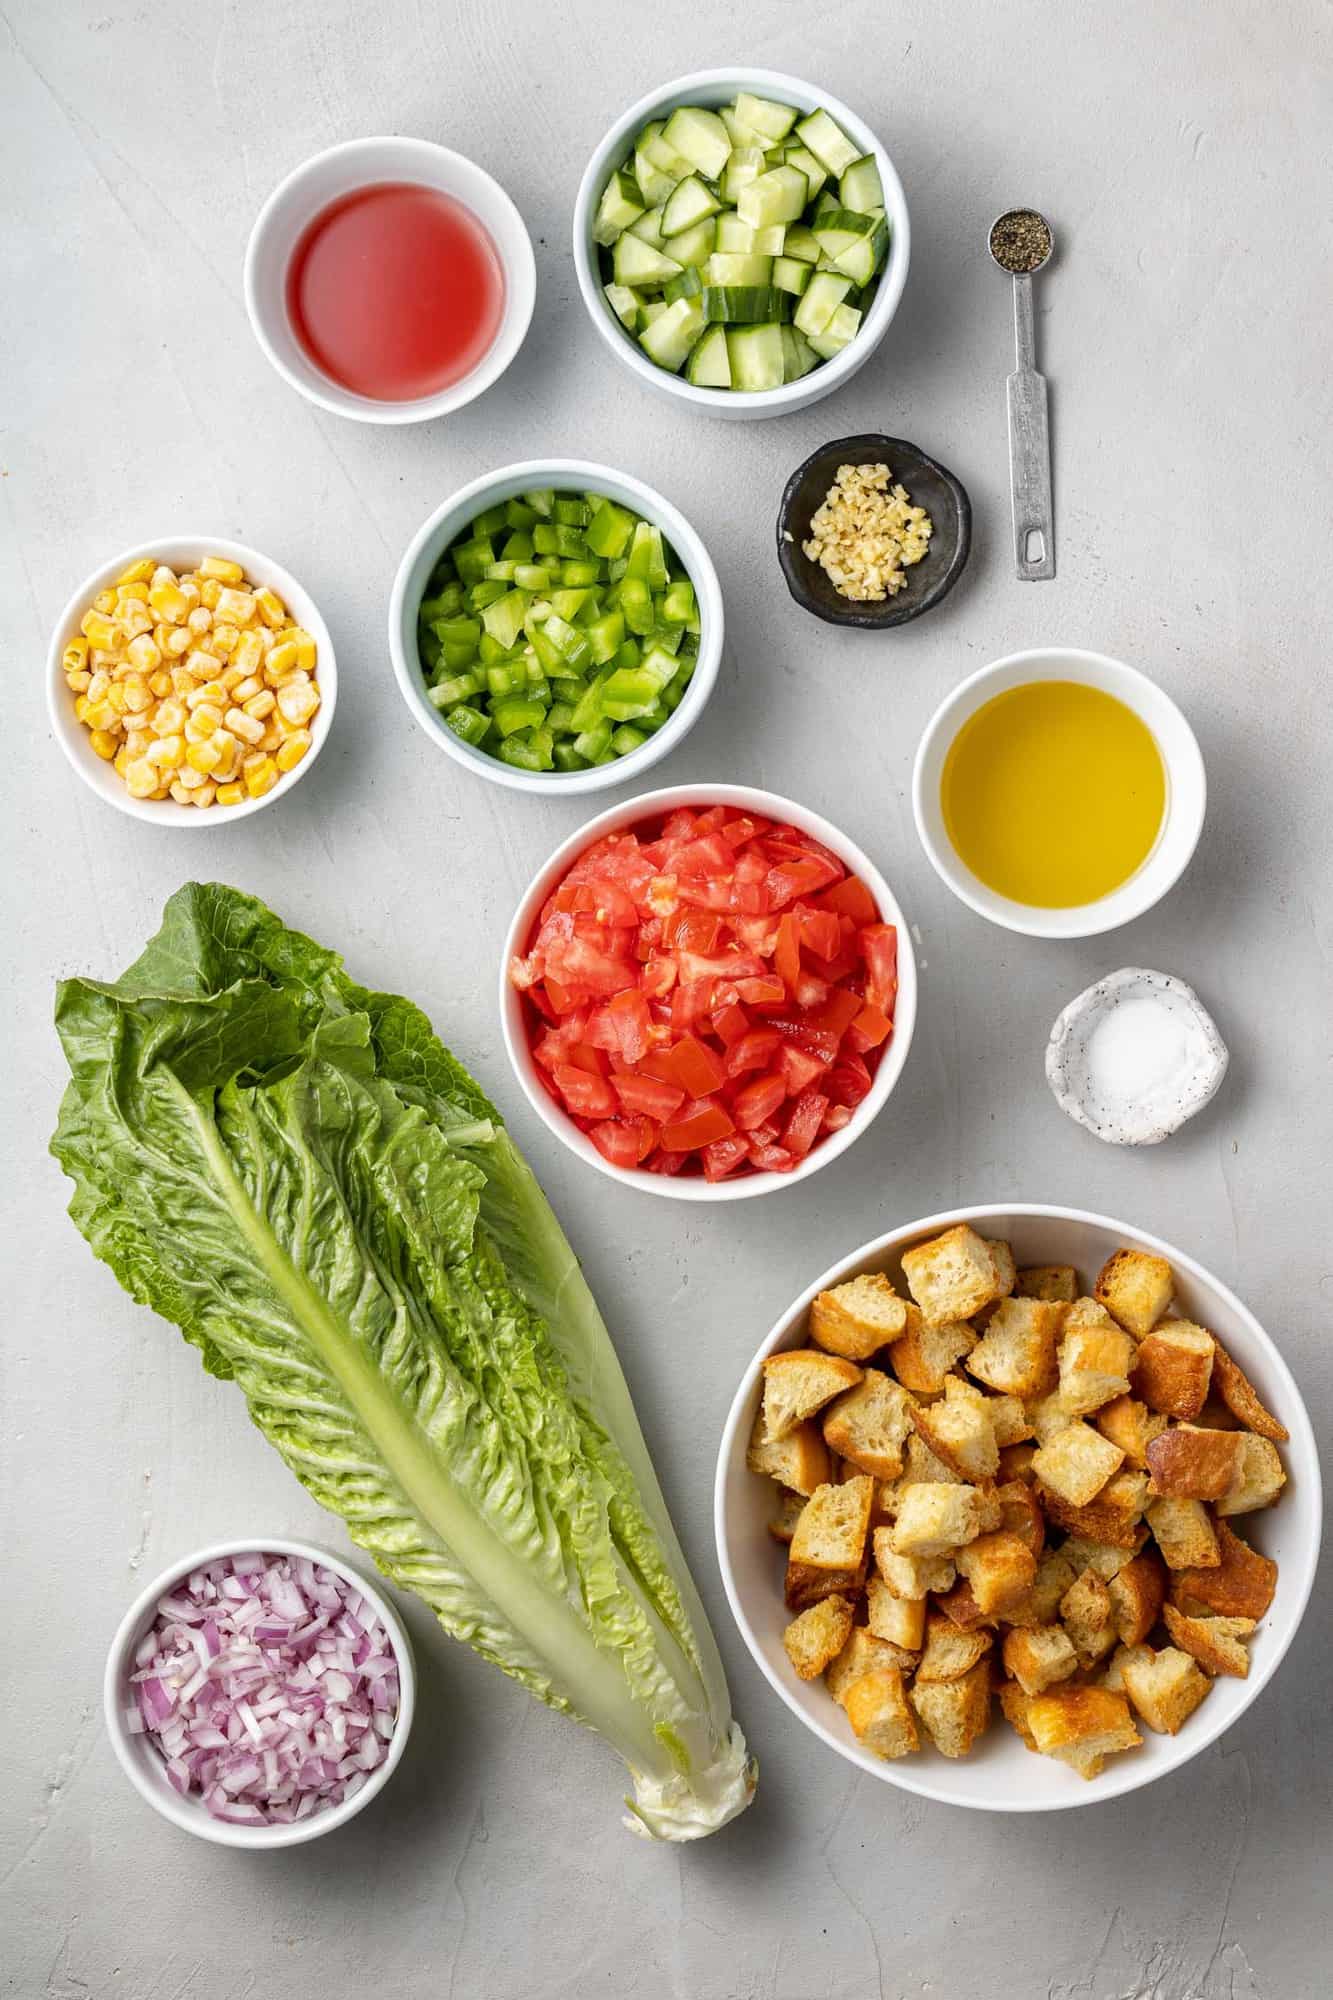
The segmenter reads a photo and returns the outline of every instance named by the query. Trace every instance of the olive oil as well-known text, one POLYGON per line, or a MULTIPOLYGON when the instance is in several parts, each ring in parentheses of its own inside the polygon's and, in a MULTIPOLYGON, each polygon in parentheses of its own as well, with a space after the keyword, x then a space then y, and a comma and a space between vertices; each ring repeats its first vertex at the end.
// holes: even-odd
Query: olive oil
POLYGON ((947 752, 941 780, 941 806, 948 835, 960 859, 988 888, 1019 903, 1052 909, 1097 902, 1128 880, 1152 852, 1165 814, 1166 780, 1162 757, 1151 731, 1127 705, 1099 689, 1072 681, 1035 681, 995 696, 966 721, 947 752))

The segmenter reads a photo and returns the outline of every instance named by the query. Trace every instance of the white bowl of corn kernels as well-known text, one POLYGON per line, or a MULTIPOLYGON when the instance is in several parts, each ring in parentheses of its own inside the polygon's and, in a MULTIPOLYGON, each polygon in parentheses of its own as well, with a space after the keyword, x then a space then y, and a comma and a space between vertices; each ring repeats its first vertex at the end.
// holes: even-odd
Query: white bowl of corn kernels
POLYGON ((176 827, 214 827, 248 816, 285 794, 314 763, 330 729, 336 698, 336 664, 329 634, 315 603, 291 574, 257 550, 214 535, 160 537, 123 552, 89 576, 71 597, 53 631, 47 671, 48 708, 55 737, 79 776, 107 803, 136 818, 176 827))

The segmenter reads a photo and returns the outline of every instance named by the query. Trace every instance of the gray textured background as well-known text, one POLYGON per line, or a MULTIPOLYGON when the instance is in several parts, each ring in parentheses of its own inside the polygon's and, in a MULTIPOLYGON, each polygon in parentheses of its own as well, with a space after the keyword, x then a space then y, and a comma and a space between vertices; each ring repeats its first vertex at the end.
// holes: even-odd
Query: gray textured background
POLYGON ((1326 1990, 1329 1612, 1321 1595, 1274 1686, 1226 1740, 1150 1792, 1072 1817, 1010 1823, 926 1805, 851 1772, 795 1726, 743 1655, 719 1590, 709 1521, 714 1442, 740 1370, 775 1315, 814 1271, 881 1228, 963 1199, 1046 1198, 1107 1210, 1180 1241, 1242 1292, 1280 1342, 1324 1431, 1330 1411, 1328 1173, 1327 297, 1328 10, 1319 4, 1003 4, 462 4, 11 0, 0 18, 0 190, 7 252, 0 296, 0 636, 7 673, 5 936, 12 953, 3 1194, 15 1243, 6 1303, 2 1513, 6 1548, 0 1991, 50 2000, 442 2000, 812 2000, 1300 2000, 1326 1990), (412 1615, 425 1677, 408 1761, 379 1805, 334 1839, 270 1860, 193 1843, 148 1812, 114 1767, 96 1709, 104 1644, 140 1580, 194 1545, 252 1527, 338 1537, 175 1333, 127 1303, 64 1218, 65 1187, 44 1153, 61 1079, 48 1008, 58 974, 120 969, 181 879, 208 871, 261 894, 372 978, 416 997, 509 1112, 589 1266, 718 1631, 763 1780, 751 1813, 692 1852, 650 1851, 620 1831, 613 1759, 412 1615), (749 777, 827 810, 876 855, 920 931, 924 986, 915 1049, 891 1107, 856 1151, 805 1188, 715 1216, 613 1191, 544 1136, 506 1073, 491 990, 502 927, 529 873, 586 812, 465 781, 422 741, 392 687, 383 630, 397 557, 427 510, 477 472, 542 450, 609 459, 653 481, 686 510, 713 550, 726 596, 731 658, 709 714, 660 779, 749 777), (586 156, 618 108, 662 78, 731 58, 797 71, 851 101, 884 137, 908 192, 916 246, 905 299, 881 351, 841 396, 791 419, 740 427, 684 418, 613 366, 583 318, 566 246, 572 197, 586 156), (336 635, 343 681, 334 737, 315 774, 278 810, 211 836, 157 834, 98 805, 49 741, 38 695, 48 626, 79 576, 118 547, 176 527, 211 527, 269 550, 309 584, 336 635), (1085 944, 1041 945, 992 929, 954 903, 918 853, 906 794, 912 750, 930 710, 964 672, 1019 645, 1063 640, 1116 652, 1156 675, 1196 723, 1212 781, 1209 828, 1184 885, 1132 930, 1085 944), (276 179, 315 148, 382 129, 443 139, 498 173, 528 218, 539 263, 535 324, 504 385, 442 425, 382 432, 319 415, 280 383, 248 334, 239 273, 250 219, 276 179), (958 470, 978 513, 971 571, 943 609, 886 639, 830 633, 789 604, 770 550, 785 475, 819 441, 874 426, 910 436, 958 470), (1233 1047, 1232 1075, 1210 1111, 1157 1153, 1115 1153, 1062 1119, 1041 1078, 1048 1023, 1085 981, 1130 961, 1196 982, 1233 1047), (1004 400, 1009 301, 982 245, 993 212, 1025 199, 1048 209, 1064 253, 1040 291, 1043 358, 1053 382, 1060 575, 1039 587, 1010 576, 1004 400))

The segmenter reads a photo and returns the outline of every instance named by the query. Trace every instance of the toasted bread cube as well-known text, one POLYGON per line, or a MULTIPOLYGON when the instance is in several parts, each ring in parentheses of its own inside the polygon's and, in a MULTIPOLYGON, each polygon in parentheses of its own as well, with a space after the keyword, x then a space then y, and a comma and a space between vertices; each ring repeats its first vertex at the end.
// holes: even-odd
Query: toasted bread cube
POLYGON ((1042 1486, 1078 1508, 1084 1506, 1098 1494, 1121 1465, 1123 1456, 1119 1449, 1081 1420, 1069 1424, 1040 1447, 1033 1460, 1033 1469, 1042 1486))
POLYGON ((860 1470, 880 1479, 895 1479, 903 1470, 903 1444, 913 1422, 914 1407, 911 1396, 894 1380, 882 1371, 867 1368, 860 1382, 832 1403, 823 1420, 824 1438, 831 1450, 860 1470))
POLYGON ((849 1598, 833 1595, 812 1604, 787 1625, 783 1634, 783 1646, 794 1669, 801 1680, 812 1680, 820 1676, 842 1650, 851 1634, 853 1623, 853 1604, 849 1598))
POLYGON ((1086 1570, 1066 1592, 1060 1603, 1060 1619, 1076 1650, 1081 1666, 1090 1667, 1112 1650, 1117 1641, 1115 1618, 1107 1585, 1090 1570, 1086 1570))
POLYGON ((1025 1405, 1017 1397, 1002 1394, 993 1394, 982 1398, 998 1445, 1001 1450, 1034 1438, 1035 1432, 1025 1405))
POLYGON ((965 1359, 968 1372, 991 1388, 1030 1403, 1054 1387, 1058 1376, 1057 1347, 1067 1308, 1060 1304, 1015 1297, 1003 1299, 988 1323, 985 1334, 965 1359))
POLYGON ((1167 1576, 1163 1563, 1153 1550, 1145 1550, 1121 1568, 1105 1582, 1114 1618, 1116 1635, 1121 1644, 1131 1647, 1141 1644, 1152 1630, 1161 1614, 1166 1594, 1167 1576))
POLYGON ((1236 1434, 1240 1448, 1239 1463, 1225 1494, 1217 1499, 1215 1513, 1219 1516, 1231 1516, 1267 1507, 1277 1499, 1286 1482, 1286 1475, 1275 1444, 1263 1436, 1246 1431, 1236 1434))
POLYGON ((965 1578, 960 1578, 951 1590, 935 1597, 935 1608, 961 1631, 970 1633, 984 1626, 996 1627, 998 1619, 982 1612, 974 1597, 971 1584, 965 1578))
POLYGON ((1246 1678, 1249 1670, 1249 1654, 1245 1642, 1257 1628, 1256 1620, 1246 1617, 1191 1617, 1167 1603, 1161 1613, 1174 1644, 1192 1657, 1210 1674, 1246 1678))
POLYGON ((1010 1608, 1022 1602, 1035 1580, 1037 1564, 1033 1550, 1018 1536, 1002 1529, 981 1536, 960 1550, 956 1559, 958 1568, 968 1581, 977 1607, 983 1617, 1006 1617, 1010 1608))
POLYGON ((1003 1663, 1007 1674, 1018 1681, 1026 1694, 1034 1696, 1074 1673, 1079 1663, 1075 1646, 1063 1626, 1057 1624, 1025 1629, 1012 1629, 1005 1635, 1002 1646, 1003 1663))
POLYGON ((1125 1691, 1123 1677, 1125 1664, 1132 1659, 1139 1658, 1150 1661, 1152 1657, 1152 1648, 1140 1643, 1132 1647, 1117 1645, 1098 1680, 1100 1686, 1123 1695, 1125 1691))
POLYGON ((948 1616, 932 1611, 925 1621, 925 1644, 916 1675, 917 1684, 958 1679, 970 1672, 992 1649, 993 1637, 988 1631, 960 1629, 948 1616))
POLYGON ((1179 1604, 1187 1597, 1222 1616, 1260 1619, 1269 1609, 1276 1587, 1279 1565, 1255 1551, 1234 1534, 1224 1519, 1215 1523, 1218 1565, 1181 1570, 1173 1580, 1171 1597, 1179 1604))
POLYGON ((1210 1430, 1183 1423, 1172 1425, 1152 1441, 1148 1448, 1148 1467, 1151 1477, 1151 1493, 1216 1501, 1226 1494, 1240 1474, 1242 1453, 1242 1432, 1210 1430))
POLYGON ((889 1362, 899 1382, 914 1394, 929 1395, 942 1393, 950 1369, 975 1346, 978 1337, 974 1328, 962 1321, 947 1321, 933 1326, 927 1324, 917 1306, 909 1309, 907 1328, 889 1347, 889 1362))
POLYGON ((968 1484, 953 1469, 936 1457, 922 1437, 913 1430, 906 1442, 904 1470, 897 1480, 886 1488, 884 1500, 884 1513, 890 1517, 900 1510, 905 1495, 912 1487, 924 1484, 968 1484))
POLYGON ((1027 1700, 1025 1719, 1040 1753, 1061 1759, 1085 1777, 1096 1776, 1106 1755, 1142 1744, 1125 1696, 1103 1688, 1086 1686, 1050 1691, 1027 1700))
POLYGON ((1163 1496, 1149 1501, 1147 1512, 1148 1525, 1166 1564, 1175 1571, 1220 1566, 1221 1559, 1216 1532, 1207 1510, 1200 1500, 1173 1496, 1163 1496))
POLYGON ((929 1592, 947 1592, 955 1581, 955 1565, 951 1555, 927 1556, 899 1555, 893 1547, 893 1530, 883 1527, 874 1529, 872 1540, 876 1569, 888 1590, 896 1596, 909 1601, 924 1600, 929 1592))
POLYGON ((1018 1482, 1031 1483, 1035 1476, 1032 1471, 1032 1464, 1037 1447, 1034 1442, 1026 1441, 1010 1446, 1002 1446, 1000 1453, 999 1478, 1001 1484, 1018 1482))
POLYGON ((902 1258, 903 1271, 911 1292, 926 1321, 932 1324, 968 1319, 1004 1294, 1002 1280, 991 1246, 967 1224, 957 1225, 933 1240, 905 1251, 902 1258))
POLYGON ((1017 1272, 1014 1290, 1017 1295, 1051 1303, 1072 1303, 1078 1295, 1078 1277, 1074 1267, 1065 1264, 1021 1268, 1017 1272))
POLYGON ((863 1676, 848 1689, 844 1705, 851 1726, 859 1741, 875 1754, 885 1759, 893 1759, 916 1752, 919 1748, 919 1737, 905 1691, 901 1672, 885 1669, 863 1676))
POLYGON ((778 1497, 778 1507, 768 1524, 768 1532, 779 1543, 789 1545, 795 1532, 795 1528, 805 1504, 805 1496, 781 1487, 778 1497))
POLYGON ((1073 1329, 1109 1331, 1117 1328, 1118 1323, 1099 1300, 1087 1294, 1081 1294, 1071 1303, 1065 1322, 1066 1331, 1073 1329))
POLYGON ((1149 1481, 1145 1472, 1119 1471, 1092 1501, 1081 1507, 1073 1505, 1052 1490, 1040 1485, 1037 1490, 1039 1500, 1047 1519, 1064 1528, 1069 1534, 1119 1546, 1133 1555, 1148 1537, 1142 1519, 1148 1498, 1149 1481))
POLYGON ((1085 1415, 1128 1393, 1136 1350, 1132 1337, 1111 1323, 1104 1327, 1084 1324, 1071 1325, 1067 1319, 1058 1353, 1060 1398, 1071 1415, 1085 1415))
POLYGON ((1141 1342, 1132 1378, 1134 1393, 1152 1409, 1189 1421, 1198 1416, 1208 1395, 1214 1352, 1213 1338, 1205 1329, 1185 1320, 1162 1321, 1141 1342))
POLYGON ((1006 1614, 1007 1623, 1027 1630, 1056 1622, 1060 1600, 1076 1578, 1077 1570, 1062 1550, 1047 1550, 1038 1559, 1033 1583, 1024 1599, 1006 1614))
POLYGON ((907 1306, 883 1273, 865 1273, 815 1297, 810 1310, 810 1337, 818 1347, 854 1362, 862 1362, 903 1332, 907 1321, 907 1306))
POLYGON ((999 1451, 985 1396, 952 1375, 946 1382, 944 1400, 926 1406, 910 1405, 910 1421, 932 1452, 962 1479, 972 1482, 993 1478, 998 1469, 999 1451))
POLYGON ((894 1552, 903 1555, 933 1557, 949 1554, 981 1533, 981 1507, 979 1497, 971 1487, 957 1484, 923 1483, 910 1487, 902 1498, 892 1532, 894 1552))
POLYGON ((1154 1732, 1174 1735, 1209 1692, 1211 1683, 1191 1655, 1171 1646, 1153 1655, 1149 1648, 1135 1649, 1125 1660, 1121 1669, 1126 1694, 1139 1716, 1154 1732))
POLYGON ((926 1608, 924 1598, 914 1599, 896 1595, 879 1574, 868 1577, 866 1592, 869 1629, 873 1635, 901 1649, 906 1659, 915 1664, 913 1656, 919 1653, 924 1643, 926 1608))
POLYGON ((1043 1446, 1068 1426, 1074 1419, 1075 1414, 1066 1405, 1058 1388, 1043 1396, 1029 1401, 1024 1408, 1038 1446, 1043 1446))
POLYGON ((1144 1337, 1163 1316, 1174 1295, 1174 1278, 1169 1262, 1156 1255, 1128 1248, 1121 1248, 1112 1253, 1099 1274, 1094 1287, 1094 1295, 1124 1329, 1139 1338, 1144 1337))
POLYGON ((762 1409, 756 1418, 747 1453, 747 1466, 753 1472, 772 1478, 788 1489, 807 1497, 830 1479, 830 1456, 818 1427, 810 1421, 797 1425, 781 1442, 768 1439, 762 1409))
POLYGON ((1006 1240, 984 1238, 993 1258, 1000 1296, 1007 1296, 1014 1291, 1017 1276, 1016 1263, 1011 1245, 1006 1240))
POLYGON ((1289 1440, 1289 1432, 1264 1406, 1252 1384, 1238 1365, 1214 1338, 1214 1352, 1212 1382, 1227 1407, 1245 1428, 1271 1441, 1281 1443, 1289 1440))
POLYGON ((1105 1543, 1084 1534, 1071 1533, 1060 1550, 1074 1566, 1076 1573, 1080 1573, 1085 1569, 1092 1569, 1103 1582, 1108 1582, 1135 1559, 1135 1550, 1121 1545, 1105 1543))
POLYGON ((1003 1713, 1028 1750, 1035 1753, 1037 1745, 1028 1722, 1027 1713, 1032 1698, 1016 1680, 1006 1680, 999 1685, 998 1694, 1003 1713))
POLYGON ((786 1582, 786 1602, 794 1612, 827 1595, 856 1594, 864 1583, 873 1498, 873 1481, 864 1474, 846 1482, 819 1486, 804 1507, 790 1546, 786 1582))
POLYGON ((813 1348, 786 1350, 770 1356, 764 1362, 763 1414, 767 1438, 779 1443, 801 1423, 842 1392, 858 1384, 862 1371, 853 1363, 813 1348))
POLYGON ((882 1671, 899 1671, 900 1652, 897 1647, 873 1634, 864 1626, 854 1626, 844 1647, 825 1670, 825 1683, 834 1701, 844 1707, 848 1690, 866 1674, 882 1671))
POLYGON ((944 1756, 955 1759, 965 1756, 987 1727, 990 1719, 991 1684, 988 1660, 983 1658, 969 1672, 955 1679, 922 1681, 919 1670, 911 1692, 912 1706, 935 1746, 944 1756))
POLYGON ((1127 1464, 1136 1469, 1146 1469, 1148 1445, 1166 1428, 1168 1419, 1163 1414, 1149 1411, 1147 1405, 1131 1395, 1122 1395, 1098 1409, 1094 1418, 1095 1427, 1123 1452, 1127 1464))
POLYGON ((1000 1507, 1000 1528, 1023 1542, 1035 1559, 1041 1555, 1045 1542, 1045 1521, 1038 1501, 1032 1488, 1021 1481, 1002 1483, 995 1488, 995 1497, 1000 1507))

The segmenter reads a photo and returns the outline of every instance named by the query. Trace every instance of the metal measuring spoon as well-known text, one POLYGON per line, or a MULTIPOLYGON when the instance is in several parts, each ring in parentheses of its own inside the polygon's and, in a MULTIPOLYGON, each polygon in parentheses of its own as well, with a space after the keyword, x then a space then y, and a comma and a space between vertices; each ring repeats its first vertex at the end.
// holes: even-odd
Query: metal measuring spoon
POLYGON ((1013 522, 1016 575, 1023 581, 1055 577, 1052 492, 1046 379, 1036 369, 1032 277, 1048 263, 1054 247, 1053 231, 1044 217, 1032 209, 1013 209, 997 217, 988 234, 988 247, 997 266, 1012 275, 1017 369, 1007 380, 1013 522))

